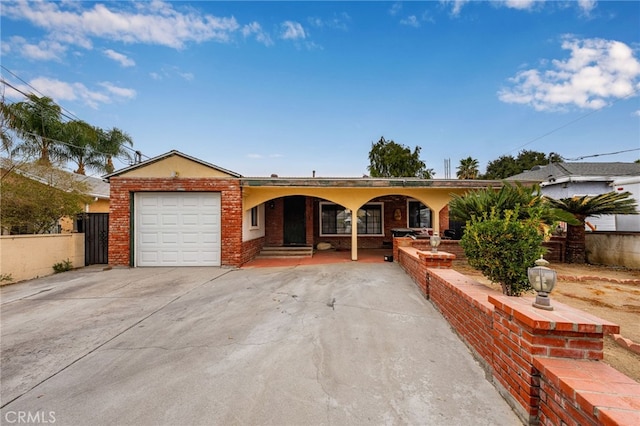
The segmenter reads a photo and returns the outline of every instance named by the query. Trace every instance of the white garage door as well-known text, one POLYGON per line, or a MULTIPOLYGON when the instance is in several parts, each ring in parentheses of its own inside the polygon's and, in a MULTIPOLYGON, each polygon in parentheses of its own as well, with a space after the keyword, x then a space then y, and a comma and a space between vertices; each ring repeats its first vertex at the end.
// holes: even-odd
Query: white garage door
POLYGON ((220 193, 196 193, 171 192, 167 193, 135 193, 135 266, 220 266, 221 262, 220 214, 221 210, 220 193))

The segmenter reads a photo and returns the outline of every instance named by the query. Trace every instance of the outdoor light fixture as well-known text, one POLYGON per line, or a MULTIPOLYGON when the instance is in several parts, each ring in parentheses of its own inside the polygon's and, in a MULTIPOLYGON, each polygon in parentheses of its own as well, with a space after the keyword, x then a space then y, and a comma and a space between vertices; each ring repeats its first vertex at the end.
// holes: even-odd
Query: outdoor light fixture
POLYGON ((271 200, 268 205, 270 209, 274 209, 275 207, 275 202, 272 200, 271 200))
POLYGON ((430 244, 432 248, 432 252, 435 253, 437 253, 437 249, 440 244, 441 240, 437 232, 434 232, 432 236, 430 238, 430 244))
POLYGON ((537 293, 536 298, 532 305, 537 308, 547 310, 553 310, 553 308, 550 304, 549 294, 553 289, 556 283, 557 277, 556 271, 555 271, 545 266, 549 264, 542 256, 537 260, 535 262, 536 266, 528 268, 528 280, 537 293))

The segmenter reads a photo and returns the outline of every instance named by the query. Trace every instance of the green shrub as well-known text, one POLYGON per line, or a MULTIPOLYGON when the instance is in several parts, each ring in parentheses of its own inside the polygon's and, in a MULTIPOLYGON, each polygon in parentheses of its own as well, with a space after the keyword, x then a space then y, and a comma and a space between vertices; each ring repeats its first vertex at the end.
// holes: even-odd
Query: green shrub
POLYGON ((542 243, 544 236, 539 227, 540 219, 536 217, 518 220, 518 210, 506 210, 498 214, 493 208, 489 216, 485 213, 481 218, 473 217, 467 224, 466 230, 460 242, 470 265, 479 270, 489 279, 501 285, 503 293, 510 296, 518 296, 531 289, 527 276, 527 268, 533 266, 535 261, 543 252, 542 243))
POLYGON ((71 270, 73 268, 72 263, 69 259, 60 262, 53 265, 53 269, 55 273, 59 273, 71 270))

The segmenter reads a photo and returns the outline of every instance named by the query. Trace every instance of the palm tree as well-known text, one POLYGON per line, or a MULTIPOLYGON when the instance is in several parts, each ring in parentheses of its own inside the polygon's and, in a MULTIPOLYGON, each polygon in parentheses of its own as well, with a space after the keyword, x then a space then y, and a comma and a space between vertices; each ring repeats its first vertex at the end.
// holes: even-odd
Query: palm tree
POLYGON ((104 170, 97 150, 98 146, 98 133, 94 127, 83 121, 78 120, 74 120, 63 124, 60 136, 65 142, 63 146, 66 158, 71 161, 77 164, 78 168, 74 172, 85 176, 87 167, 101 171, 104 170))
POLYGON ((479 165, 477 160, 470 156, 460 160, 460 164, 457 168, 456 176, 460 179, 477 179, 479 172, 478 167, 479 165))
POLYGON ((451 219, 466 223, 475 218, 489 217, 493 210, 501 218, 506 210, 517 211, 519 221, 530 218, 533 214, 541 219, 541 228, 547 228, 559 221, 571 222, 577 224, 572 215, 547 203, 547 199, 542 196, 540 185, 525 186, 518 182, 513 185, 506 183, 498 191, 490 187, 471 191, 462 196, 455 194, 451 194, 452 200, 449 205, 449 214, 451 219))
POLYGON ((39 163, 46 165, 51 164, 51 160, 64 160, 64 154, 59 145, 55 140, 59 134, 61 123, 61 109, 50 97, 39 97, 31 93, 25 101, 3 106, 3 113, 8 121, 9 127, 24 141, 12 151, 28 156, 37 156, 39 163))
POLYGON ((112 173, 114 170, 113 157, 117 157, 124 160, 132 161, 132 156, 128 148, 133 146, 132 137, 125 132, 115 127, 105 132, 101 129, 99 129, 99 135, 98 150, 101 154, 103 158, 103 170, 107 173, 112 173))
POLYGON ((572 214, 578 222, 578 224, 567 224, 567 232, 565 252, 565 261, 569 263, 586 263, 585 248, 585 221, 588 216, 597 216, 613 214, 638 214, 636 202, 631 196, 631 192, 626 192, 620 193, 613 191, 608 193, 602 194, 595 196, 587 196, 557 199, 548 199, 551 205, 572 214))

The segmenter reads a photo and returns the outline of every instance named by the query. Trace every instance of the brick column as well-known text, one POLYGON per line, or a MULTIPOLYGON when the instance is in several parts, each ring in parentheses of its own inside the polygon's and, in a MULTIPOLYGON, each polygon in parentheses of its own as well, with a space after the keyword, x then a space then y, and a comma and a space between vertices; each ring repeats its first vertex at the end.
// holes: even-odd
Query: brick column
POLYGON ((601 360, 603 356, 603 334, 619 333, 619 326, 584 312, 552 300, 554 311, 547 311, 535 308, 531 305, 533 300, 531 297, 511 297, 500 295, 489 295, 488 299, 495 307, 493 315, 493 341, 495 348, 493 358, 494 377, 498 388, 506 399, 516 403, 525 410, 519 413, 528 423, 535 423, 538 417, 540 392, 540 373, 534 366, 534 356, 539 357, 591 360, 601 360))

